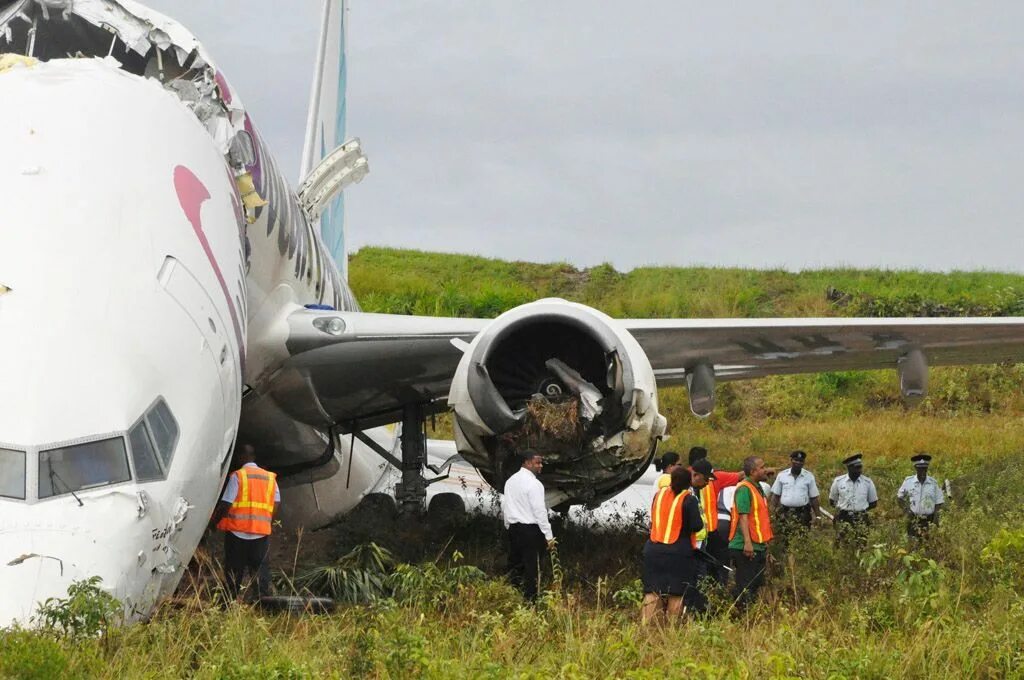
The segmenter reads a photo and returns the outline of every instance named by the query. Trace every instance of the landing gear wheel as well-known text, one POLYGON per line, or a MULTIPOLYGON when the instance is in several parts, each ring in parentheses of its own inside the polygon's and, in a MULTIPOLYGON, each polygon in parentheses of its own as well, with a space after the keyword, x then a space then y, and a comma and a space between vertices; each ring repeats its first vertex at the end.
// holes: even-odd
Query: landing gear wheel
POLYGON ((430 501, 427 512, 428 520, 433 523, 449 526, 463 523, 466 518, 466 507, 463 498, 457 493, 446 492, 434 495, 430 501))
POLYGON ((398 513, 398 508, 395 500, 391 495, 383 493, 369 493, 360 502, 359 506, 359 511, 373 517, 379 517, 391 520, 397 517, 398 513))

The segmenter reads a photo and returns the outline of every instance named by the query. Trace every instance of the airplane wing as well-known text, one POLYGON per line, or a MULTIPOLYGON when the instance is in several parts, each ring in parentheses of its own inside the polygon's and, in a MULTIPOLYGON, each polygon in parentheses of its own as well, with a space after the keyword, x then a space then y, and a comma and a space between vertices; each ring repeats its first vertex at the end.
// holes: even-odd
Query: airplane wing
POLYGON ((713 367, 716 380, 732 380, 754 378, 770 375, 870 369, 896 368, 898 361, 912 350, 920 350, 931 366, 1024 361, 1024 318, 1017 317, 987 318, 865 318, 629 320, 622 322, 648 355, 660 386, 685 382, 686 375, 702 364, 713 367))
MULTIPOLYGON (((892 369, 913 350, 920 350, 929 366, 1024 361, 1024 317, 987 318, 650 319, 617 321, 635 338, 651 363, 659 386, 682 384, 702 365, 713 369, 713 381, 756 378, 770 375, 866 369, 892 369)), ((271 378, 266 389, 283 409, 299 421, 325 428, 357 421, 361 428, 400 420, 403 405, 421 403, 428 413, 443 411, 454 373, 466 347, 492 320, 301 310, 289 316, 288 350, 291 355, 271 378), (324 325, 338 319, 341 325, 333 335, 324 325)))

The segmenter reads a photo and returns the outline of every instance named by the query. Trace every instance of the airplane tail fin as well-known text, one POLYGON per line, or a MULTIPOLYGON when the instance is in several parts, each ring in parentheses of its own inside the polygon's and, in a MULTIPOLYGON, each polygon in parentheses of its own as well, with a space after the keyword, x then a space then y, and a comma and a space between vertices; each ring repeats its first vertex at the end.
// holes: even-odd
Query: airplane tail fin
MULTIPOLYGON (((345 141, 346 111, 346 26, 347 0, 324 0, 322 26, 310 102, 300 178, 305 178, 324 157, 345 141)), ((320 224, 322 238, 343 277, 347 279, 347 252, 345 243, 344 196, 340 193, 321 215, 320 224)))

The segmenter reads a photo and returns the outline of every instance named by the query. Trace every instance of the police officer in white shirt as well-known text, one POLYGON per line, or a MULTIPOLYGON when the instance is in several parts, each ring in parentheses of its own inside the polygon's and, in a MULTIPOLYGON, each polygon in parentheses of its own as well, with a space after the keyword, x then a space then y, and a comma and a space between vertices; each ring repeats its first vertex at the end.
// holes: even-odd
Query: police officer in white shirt
POLYGON ((551 549, 555 543, 544 498, 544 488, 538 477, 544 465, 540 454, 532 450, 522 451, 522 467, 506 481, 501 503, 502 515, 509 538, 509 562, 508 569, 511 582, 519 588, 527 600, 533 601, 537 597, 540 569, 540 560, 546 546, 551 549))
POLYGON ((915 540, 926 536, 931 526, 937 525, 939 512, 944 502, 944 495, 936 480, 927 473, 932 456, 922 453, 910 457, 917 474, 906 477, 897 493, 897 501, 908 517, 908 535, 915 540))
POLYGON ((769 504, 773 512, 778 514, 780 521, 778 526, 782 533, 787 534, 796 526, 811 527, 812 519, 819 514, 819 492, 814 475, 810 471, 803 469, 806 458, 805 451, 795 450, 790 455, 791 467, 780 472, 772 486, 769 504))
POLYGON ((837 511, 834 521, 839 539, 852 534, 857 536, 862 543, 866 541, 866 527, 868 523, 868 511, 876 507, 878 500, 877 491, 872 480, 863 474, 862 454, 858 453, 843 460, 843 464, 847 467, 847 474, 836 477, 831 486, 829 497, 830 503, 837 511))

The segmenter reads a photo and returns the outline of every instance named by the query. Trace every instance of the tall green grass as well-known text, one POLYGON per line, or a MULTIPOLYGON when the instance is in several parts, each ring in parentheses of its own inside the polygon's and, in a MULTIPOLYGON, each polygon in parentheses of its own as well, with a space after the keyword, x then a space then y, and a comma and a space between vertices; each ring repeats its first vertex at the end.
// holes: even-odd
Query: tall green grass
MULTIPOLYGON (((665 626, 641 627, 636 606, 642 534, 630 530, 598 531, 574 525, 559 526, 560 584, 537 608, 528 607, 503 580, 504 542, 499 520, 481 516, 448 528, 357 516, 329 533, 338 557, 370 538, 393 549, 406 562, 395 566, 388 559, 358 560, 358 568, 385 571, 381 592, 368 604, 343 606, 329 616, 266 615, 236 603, 225 607, 203 583, 162 607, 151 622, 90 637, 53 631, 0 633, 0 677, 209 678, 377 677, 382 678, 649 678, 676 677, 755 678, 1024 677, 1024 528, 1024 468, 1019 464, 1024 438, 1017 416, 993 414, 949 417, 879 413, 867 417, 765 422, 756 428, 715 429, 704 423, 679 438, 707 444, 720 467, 731 467, 752 450, 779 465, 792 445, 806 447, 823 491, 852 445, 867 451, 867 472, 876 482, 881 498, 865 549, 836 545, 831 527, 824 523, 777 557, 759 603, 745 615, 736 616, 727 593, 715 591, 711 616, 665 626), (937 535, 923 547, 909 543, 893 496, 901 479, 912 472, 906 453, 922 448, 939 452, 931 473, 951 480, 953 491, 937 535)), ((298 574, 315 568, 298 554, 298 574)))
POLYGON ((1024 313, 1024 275, 994 272, 933 272, 835 269, 798 272, 704 267, 645 267, 619 273, 608 264, 581 270, 565 263, 543 264, 504 261, 473 256, 367 247, 350 257, 350 282, 365 311, 487 317, 541 297, 555 296, 595 306, 614 316, 638 318, 691 317, 822 316, 913 316, 1014 315, 1024 313))

